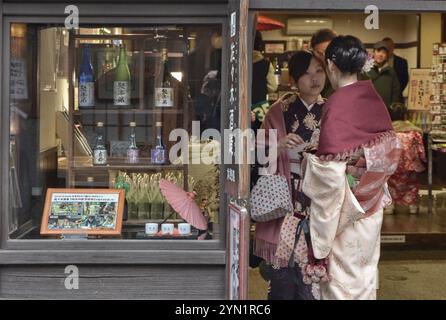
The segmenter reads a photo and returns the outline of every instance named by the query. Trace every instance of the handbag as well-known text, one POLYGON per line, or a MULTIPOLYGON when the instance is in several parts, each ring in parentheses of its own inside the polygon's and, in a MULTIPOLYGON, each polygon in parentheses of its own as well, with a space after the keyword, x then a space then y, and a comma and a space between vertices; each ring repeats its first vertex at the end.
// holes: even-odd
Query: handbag
POLYGON ((302 281, 308 285, 314 283, 321 283, 329 281, 328 268, 328 258, 320 259, 316 259, 313 252, 310 234, 309 222, 308 217, 302 215, 298 213, 294 213, 294 215, 290 213, 285 218, 281 227, 279 244, 276 252, 276 256, 284 260, 288 260, 288 267, 293 280, 296 284, 299 284, 299 280, 293 270, 297 261, 303 277, 302 281))
POLYGON ((251 192, 250 206, 251 210, 250 212, 252 220, 259 222, 265 222, 284 217, 288 213, 293 211, 293 207, 289 188, 285 177, 278 175, 263 175, 258 180, 251 192))

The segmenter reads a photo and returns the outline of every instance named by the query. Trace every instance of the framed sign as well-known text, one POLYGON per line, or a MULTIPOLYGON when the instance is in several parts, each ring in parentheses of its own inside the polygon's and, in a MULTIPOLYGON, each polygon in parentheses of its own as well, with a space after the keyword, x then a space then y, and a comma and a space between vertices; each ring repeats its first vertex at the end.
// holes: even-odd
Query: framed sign
POLYGON ((55 189, 49 188, 47 191, 42 221, 40 233, 43 235, 72 234, 105 235, 120 235, 121 233, 125 191, 121 189, 55 189))
POLYGON ((420 69, 411 69, 410 72, 409 82, 408 101, 408 110, 423 110, 427 111, 430 110, 430 98, 432 94, 432 80, 431 69, 427 68, 420 69))
POLYGON ((249 215, 246 209, 233 204, 228 205, 229 212, 228 255, 228 262, 227 266, 228 270, 228 294, 230 300, 245 300, 249 297, 247 295, 248 283, 249 245, 249 238, 250 222, 249 215))

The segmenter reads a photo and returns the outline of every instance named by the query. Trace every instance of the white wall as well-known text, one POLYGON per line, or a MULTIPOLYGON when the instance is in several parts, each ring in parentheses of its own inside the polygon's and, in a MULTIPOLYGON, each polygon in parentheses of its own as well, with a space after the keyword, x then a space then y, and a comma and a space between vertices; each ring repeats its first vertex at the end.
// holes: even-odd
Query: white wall
POLYGON ((421 15, 421 58, 420 67, 425 68, 429 68, 432 63, 432 51, 433 43, 441 41, 441 13, 426 13, 421 15))
MULTIPOLYGON (((380 29, 374 30, 369 30, 365 29, 364 24, 365 15, 361 13, 334 13, 330 14, 322 14, 317 16, 333 18, 333 29, 339 34, 350 34, 359 38, 366 43, 374 43, 388 36, 398 43, 409 43, 417 40, 418 22, 417 14, 411 14, 407 15, 401 14, 397 14, 381 13, 379 22, 380 24, 380 29)), ((309 40, 312 35, 304 36, 290 36, 286 35, 286 28, 280 30, 266 31, 262 33, 264 40, 280 40, 285 41, 298 39, 309 40)), ((407 49, 397 49, 395 53, 408 59, 410 67, 416 67, 417 61, 417 52, 416 48, 411 48, 407 49)), ((291 15, 276 15, 267 13, 267 16, 279 20, 286 24, 288 18, 294 17, 291 15)), ((440 30, 440 25, 438 25, 438 30, 440 30)), ((311 16, 316 14, 307 14, 311 16)), ((298 16, 305 16, 303 15, 295 15, 298 16)))
MULTIPOLYGON (((346 14, 334 13, 326 15, 322 14, 318 16, 332 18, 333 22, 333 29, 339 34, 351 34, 360 38, 363 42, 372 43, 378 41, 387 36, 391 37, 397 42, 403 42, 401 43, 416 41, 417 34, 416 15, 390 14, 380 13, 380 29, 376 30, 369 30, 365 29, 364 24, 365 15, 361 13, 354 13, 346 14)), ((264 40, 286 40, 290 38, 304 38, 309 39, 311 35, 303 37, 297 36, 286 36, 286 28, 280 30, 266 31, 262 33, 264 40)), ((308 16, 306 15, 280 15, 268 14, 269 17, 279 20, 286 24, 287 19, 296 16, 308 16)))

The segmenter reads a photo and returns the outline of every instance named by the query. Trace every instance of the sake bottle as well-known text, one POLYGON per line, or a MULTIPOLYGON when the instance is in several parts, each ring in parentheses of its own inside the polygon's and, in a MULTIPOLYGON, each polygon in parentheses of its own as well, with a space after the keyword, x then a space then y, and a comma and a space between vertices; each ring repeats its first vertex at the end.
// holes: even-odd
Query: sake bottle
POLYGON ((154 164, 165 164, 166 162, 167 154, 165 146, 163 142, 162 135, 162 122, 156 122, 156 136, 155 145, 153 149, 152 147, 151 154, 151 162, 154 164))
POLYGON ((98 122, 97 125, 97 134, 96 141, 95 145, 93 149, 93 164, 96 165, 106 165, 107 163, 107 151, 105 145, 104 137, 103 132, 103 122, 98 122))
POLYGON ((130 142, 129 146, 127 150, 127 162, 130 163, 138 163, 139 161, 139 150, 136 144, 136 132, 135 134, 136 123, 134 122, 130 122, 130 130, 131 128, 129 142, 130 142))
POLYGON ((82 50, 82 61, 80 66, 79 77, 78 99, 79 103, 79 108, 89 108, 94 107, 95 102, 94 95, 94 73, 93 68, 91 63, 90 46, 84 46, 82 50))
POLYGON ((119 106, 126 106, 124 107, 130 106, 130 100, 131 102, 130 95, 130 71, 127 62, 127 58, 124 46, 122 45, 120 48, 119 57, 119 61, 115 71, 115 77, 113 87, 114 105, 119 106))
POLYGON ((168 56, 167 49, 163 48, 162 51, 162 62, 163 66, 161 86, 155 88, 155 107, 174 107, 174 100, 172 82, 172 77, 169 71, 168 62, 168 56))

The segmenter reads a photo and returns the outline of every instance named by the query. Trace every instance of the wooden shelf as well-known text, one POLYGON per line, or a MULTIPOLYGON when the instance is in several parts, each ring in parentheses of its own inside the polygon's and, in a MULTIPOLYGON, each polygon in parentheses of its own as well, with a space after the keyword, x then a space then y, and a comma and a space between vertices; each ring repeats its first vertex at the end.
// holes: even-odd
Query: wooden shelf
POLYGON ((174 170, 182 170, 184 165, 144 165, 124 164, 121 165, 110 165, 100 166, 98 165, 74 166, 71 168, 75 171, 91 171, 92 169, 97 170, 112 170, 135 171, 151 171, 174 170))
POLYGON ((75 157, 72 164, 71 168, 76 171, 91 171, 92 169, 97 170, 118 170, 139 171, 143 171, 145 170, 150 171, 173 170, 181 170, 184 168, 184 164, 174 164, 158 165, 150 163, 150 158, 141 158, 139 163, 135 164, 125 162, 125 158, 109 158, 107 165, 92 165, 92 159, 88 157, 75 157))
POLYGON ((167 109, 168 108, 164 109, 82 109, 74 111, 73 115, 79 116, 83 114, 145 114, 170 114, 175 115, 182 114, 184 111, 177 109, 171 109, 173 108, 167 109))

